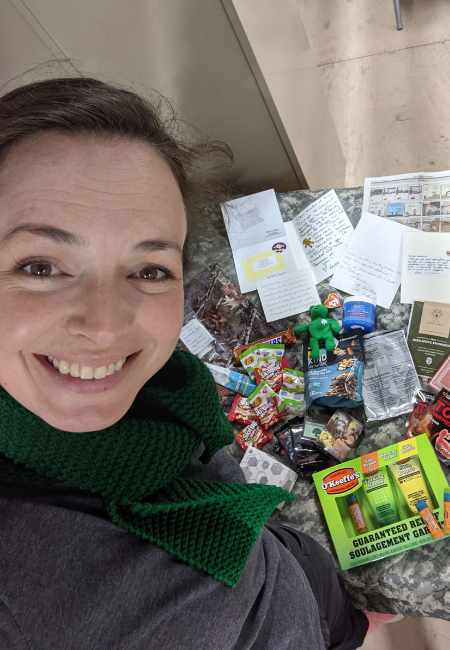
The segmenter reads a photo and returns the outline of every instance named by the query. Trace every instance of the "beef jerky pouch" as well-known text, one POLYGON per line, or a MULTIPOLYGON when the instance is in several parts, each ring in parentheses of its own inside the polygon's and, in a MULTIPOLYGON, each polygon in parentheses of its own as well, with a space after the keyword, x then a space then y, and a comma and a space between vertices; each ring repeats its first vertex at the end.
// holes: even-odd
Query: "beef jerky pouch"
POLYGON ((318 359, 310 359, 310 347, 305 342, 303 349, 304 372, 305 376, 306 408, 329 407, 335 408, 342 407, 355 407, 362 404, 362 378, 364 367, 364 352, 361 332, 344 332, 340 336, 338 346, 331 352, 322 347, 318 359))

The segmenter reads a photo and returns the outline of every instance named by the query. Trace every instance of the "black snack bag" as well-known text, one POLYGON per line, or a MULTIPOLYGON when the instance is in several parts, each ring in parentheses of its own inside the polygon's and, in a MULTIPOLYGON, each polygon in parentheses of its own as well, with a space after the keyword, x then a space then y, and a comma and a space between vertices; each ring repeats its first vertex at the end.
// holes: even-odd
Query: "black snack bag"
POLYGON ((329 351, 322 347, 319 359, 310 359, 310 347, 306 343, 303 347, 303 357, 305 380, 306 408, 329 407, 335 408, 342 407, 353 408, 363 403, 362 392, 362 378, 364 367, 364 352, 362 334, 359 330, 354 332, 345 331, 340 334, 340 339, 336 349, 329 351))
POLYGON ((273 451, 289 460, 289 463, 293 468, 301 477, 308 478, 315 472, 328 466, 328 460, 317 445, 314 439, 303 437, 304 427, 303 417, 296 417, 274 433, 278 440, 278 444, 273 451))

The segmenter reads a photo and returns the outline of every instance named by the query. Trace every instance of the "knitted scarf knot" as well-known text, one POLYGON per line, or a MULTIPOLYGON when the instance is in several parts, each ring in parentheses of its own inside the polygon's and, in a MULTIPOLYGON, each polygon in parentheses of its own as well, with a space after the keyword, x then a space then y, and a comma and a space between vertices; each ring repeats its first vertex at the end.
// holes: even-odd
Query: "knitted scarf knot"
POLYGON ((112 522, 127 531, 147 540, 181 560, 231 586, 237 585, 247 559, 262 527, 277 504, 285 500, 293 501, 293 496, 280 488, 257 484, 224 483, 184 479, 179 476, 203 440, 205 451, 200 460, 207 463, 219 449, 233 441, 233 430, 220 405, 215 383, 205 364, 188 352, 176 351, 164 367, 141 389, 128 413, 117 423, 103 430, 85 433, 69 433, 54 428, 19 404, 4 389, 0 388, 0 453, 0 481, 9 478, 36 484, 45 483, 50 477, 99 494, 104 498, 112 522))

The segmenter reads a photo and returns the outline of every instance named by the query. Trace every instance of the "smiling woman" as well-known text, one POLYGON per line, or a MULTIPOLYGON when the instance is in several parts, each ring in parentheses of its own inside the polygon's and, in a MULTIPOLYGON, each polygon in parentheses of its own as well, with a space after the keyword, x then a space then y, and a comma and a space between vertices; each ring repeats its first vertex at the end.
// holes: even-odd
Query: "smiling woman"
POLYGON ((229 155, 228 147, 217 142, 195 147, 172 137, 151 105, 133 93, 90 79, 57 79, 19 88, 0 99, 0 467, 0 647, 62 650, 123 649, 282 649, 356 648, 364 637, 368 620, 353 608, 338 583, 332 559, 306 536, 263 526, 277 503, 292 498, 279 488, 246 484, 241 471, 224 446, 233 441, 233 431, 220 406, 215 383, 205 365, 188 352, 174 351, 183 322, 183 268, 197 201, 205 196, 205 187, 195 176, 195 166, 210 152, 229 155))

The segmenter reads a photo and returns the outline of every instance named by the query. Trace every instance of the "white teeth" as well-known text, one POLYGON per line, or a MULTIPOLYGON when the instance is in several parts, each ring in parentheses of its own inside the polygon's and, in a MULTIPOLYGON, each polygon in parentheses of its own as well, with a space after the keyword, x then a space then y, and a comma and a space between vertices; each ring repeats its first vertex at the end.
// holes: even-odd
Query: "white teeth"
POLYGON ((63 374, 68 374, 70 370, 70 367, 68 362, 64 360, 60 360, 58 368, 60 373, 63 374))
POLYGON ((83 379, 93 379, 94 375, 94 369, 91 367, 86 366, 82 366, 80 369, 80 378, 83 379))
POLYGON ((107 366, 101 366, 103 367, 95 368, 94 373, 94 379, 103 379, 107 374, 107 366))
POLYGON ((80 376, 78 364, 74 363, 73 362, 70 366, 70 375, 73 377, 78 377, 80 376))
POLYGON ((107 376, 114 374, 114 372, 121 370, 126 361, 126 357, 115 363, 111 363, 107 366, 105 365, 100 367, 94 368, 87 366, 79 366, 78 364, 74 363, 69 364, 69 362, 62 360, 58 361, 56 358, 48 356, 47 359, 61 374, 69 374, 73 377, 78 377, 82 379, 102 379, 107 376))

